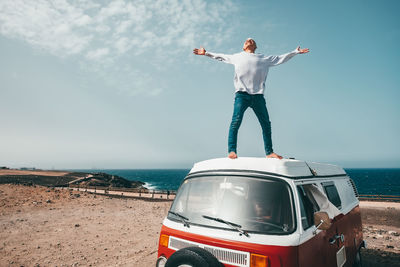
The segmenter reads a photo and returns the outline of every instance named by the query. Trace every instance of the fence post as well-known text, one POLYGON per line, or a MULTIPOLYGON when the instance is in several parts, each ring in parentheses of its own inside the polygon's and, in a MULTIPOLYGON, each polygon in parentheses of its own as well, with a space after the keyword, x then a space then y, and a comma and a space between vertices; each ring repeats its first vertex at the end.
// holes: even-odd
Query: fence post
POLYGON ((154 189, 152 192, 152 198, 154 198, 154 189))

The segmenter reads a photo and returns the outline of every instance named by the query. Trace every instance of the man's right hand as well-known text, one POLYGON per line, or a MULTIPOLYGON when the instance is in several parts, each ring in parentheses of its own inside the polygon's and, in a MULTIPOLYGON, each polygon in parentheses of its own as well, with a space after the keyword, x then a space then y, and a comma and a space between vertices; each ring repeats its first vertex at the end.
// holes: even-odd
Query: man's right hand
POLYGON ((296 48, 299 53, 302 54, 310 52, 309 51, 309 49, 307 48, 301 49, 299 45, 297 48, 296 48))
POLYGON ((200 49, 195 48, 193 51, 194 54, 199 55, 205 55, 206 50, 202 47, 198 48, 200 49))

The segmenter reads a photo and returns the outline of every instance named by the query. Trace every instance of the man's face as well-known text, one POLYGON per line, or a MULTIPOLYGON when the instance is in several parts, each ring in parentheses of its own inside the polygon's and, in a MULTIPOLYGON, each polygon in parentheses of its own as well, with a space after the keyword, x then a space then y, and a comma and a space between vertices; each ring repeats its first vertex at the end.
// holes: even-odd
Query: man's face
POLYGON ((255 41, 252 39, 248 39, 244 42, 243 49, 243 50, 250 49, 251 51, 255 51, 255 50, 257 47, 255 41))

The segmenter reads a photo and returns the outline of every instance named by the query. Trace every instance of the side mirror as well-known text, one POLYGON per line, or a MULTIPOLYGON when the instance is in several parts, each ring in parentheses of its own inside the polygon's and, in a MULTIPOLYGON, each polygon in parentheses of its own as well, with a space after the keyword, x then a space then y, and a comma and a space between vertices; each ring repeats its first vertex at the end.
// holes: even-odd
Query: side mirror
POLYGON ((324 230, 328 230, 331 226, 332 224, 330 219, 327 213, 325 212, 318 212, 314 213, 314 225, 315 225, 317 229, 324 230))

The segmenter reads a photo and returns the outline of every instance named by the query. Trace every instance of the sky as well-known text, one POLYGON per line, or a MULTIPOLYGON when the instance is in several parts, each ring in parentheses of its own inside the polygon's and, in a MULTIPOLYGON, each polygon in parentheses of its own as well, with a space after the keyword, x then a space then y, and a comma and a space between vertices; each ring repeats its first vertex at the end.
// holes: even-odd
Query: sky
MULTIPOLYGON (((400 2, 396 0, 281 1, 131 0, 98 1, 84 0, 1 0, 0 8, 0 166, 50 169, 119 168, 190 168, 196 161, 227 156, 227 137, 234 101, 233 66, 191 53, 194 47, 204 46, 207 51, 228 54, 240 52, 245 39, 251 37, 257 41, 257 54, 278 55, 294 50, 298 45, 310 49, 310 53, 296 56, 286 63, 270 69, 266 85, 265 96, 272 126, 272 138, 275 152, 284 156, 308 161, 332 163, 348 168, 400 168, 400 51, 400 21, 398 17, 400 2)), ((238 137, 238 156, 264 157, 261 128, 253 112, 250 108, 246 112, 238 137)))

